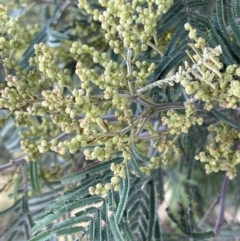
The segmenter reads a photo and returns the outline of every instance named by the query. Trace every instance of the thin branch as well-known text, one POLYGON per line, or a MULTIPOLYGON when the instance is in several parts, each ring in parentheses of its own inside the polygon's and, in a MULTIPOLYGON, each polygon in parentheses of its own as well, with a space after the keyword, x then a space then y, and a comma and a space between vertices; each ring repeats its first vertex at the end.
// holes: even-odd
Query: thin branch
POLYGON ((197 226, 199 229, 203 224, 204 222, 211 212, 211 211, 216 205, 217 204, 219 203, 220 198, 220 194, 218 194, 218 195, 213 202, 207 211, 199 222, 197 226))
POLYGON ((10 162, 6 164, 0 166, 0 172, 4 171, 5 169, 9 169, 9 168, 18 166, 19 165, 23 165, 27 163, 26 159, 23 157, 21 158, 19 158, 15 160, 10 160, 10 162))
POLYGON ((132 51, 133 50, 129 49, 127 51, 127 58, 126 62, 127 66, 128 78, 128 85, 130 93, 132 96, 136 93, 134 93, 133 81, 132 76, 132 72, 131 59, 132 51))
POLYGON ((215 234, 218 235, 220 231, 220 228, 223 223, 224 219, 225 205, 227 189, 228 189, 229 179, 226 175, 222 183, 220 195, 220 198, 219 211, 217 219, 214 230, 215 234))
POLYGON ((149 46, 153 49, 158 53, 160 53, 158 54, 162 57, 164 55, 162 50, 154 44, 149 41, 147 43, 148 47, 149 46))

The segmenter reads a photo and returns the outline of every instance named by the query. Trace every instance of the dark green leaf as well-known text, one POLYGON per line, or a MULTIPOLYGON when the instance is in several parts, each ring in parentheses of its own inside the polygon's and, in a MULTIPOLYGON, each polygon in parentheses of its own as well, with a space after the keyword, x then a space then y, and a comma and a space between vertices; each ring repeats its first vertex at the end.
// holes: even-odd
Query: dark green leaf
POLYGON ((95 240, 98 241, 102 241, 102 223, 101 212, 102 211, 98 210, 96 216, 96 221, 95 236, 95 240))
POLYGON ((227 124, 228 125, 234 128, 235 129, 239 130, 240 129, 240 125, 239 125, 235 123, 231 120, 227 118, 219 112, 217 110, 213 109, 212 108, 211 112, 217 119, 221 120, 227 124))
POLYGON ((111 215, 110 220, 110 227, 115 240, 116 241, 125 241, 123 236, 120 230, 116 220, 114 217, 114 215, 111 215))
POLYGON ((139 152, 135 144, 136 143, 132 143, 131 149, 134 156, 139 160, 144 162, 148 162, 150 161, 150 157, 144 155, 139 152))
POLYGON ((150 191, 149 196, 149 204, 148 208, 149 212, 148 218, 147 235, 147 240, 152 240, 153 236, 153 231, 155 227, 156 216, 157 210, 157 200, 155 186, 153 181, 152 180, 149 183, 148 182, 150 191))
POLYGON ((30 164, 30 169, 29 167, 30 174, 30 178, 33 190, 37 192, 38 192, 39 195, 42 196, 41 191, 39 184, 38 166, 38 161, 31 161, 30 164))
POLYGON ((50 239, 52 235, 50 231, 45 231, 39 234, 34 237, 33 237, 28 241, 45 241, 50 239))
POLYGON ((19 187, 22 181, 22 173, 19 173, 14 185, 13 194, 14 201, 16 201, 18 196, 19 187))
POLYGON ((66 176, 61 179, 62 183, 65 184, 72 182, 76 182, 81 180, 86 177, 86 174, 88 174, 92 175, 98 173, 100 173, 106 170, 110 169, 111 164, 114 163, 118 164, 122 162, 124 158, 118 157, 111 160, 103 162, 97 162, 86 167, 79 171, 66 176))
POLYGON ((138 174, 139 177, 143 177, 143 174, 140 169, 138 163, 137 165, 137 161, 134 159, 133 155, 130 160, 130 163, 133 169, 137 176, 138 174))
POLYGON ((55 232, 60 229, 69 227, 73 226, 77 224, 80 225, 81 223, 85 223, 91 221, 92 219, 91 217, 87 216, 80 216, 76 217, 72 217, 68 219, 58 223, 54 225, 54 227, 52 229, 53 232, 55 232))
POLYGON ((196 233, 191 233, 190 237, 191 237, 196 240, 203 240, 213 238, 215 237, 215 235, 213 231, 208 231, 210 232, 196 233))
POLYGON ((126 176, 123 180, 122 178, 122 190, 118 190, 120 191, 120 203, 119 201, 118 206, 115 214, 115 218, 118 224, 121 220, 122 216, 127 204, 129 191, 130 185, 130 181, 128 169, 126 166, 126 176))
POLYGON ((65 236, 74 234, 83 232, 84 230, 85 232, 85 228, 84 227, 80 227, 74 226, 76 227, 64 228, 60 229, 56 231, 56 235, 59 236, 65 236))
POLYGON ((95 239, 95 220, 92 220, 89 226, 89 230, 88 233, 89 239, 90 241, 94 241, 95 239))

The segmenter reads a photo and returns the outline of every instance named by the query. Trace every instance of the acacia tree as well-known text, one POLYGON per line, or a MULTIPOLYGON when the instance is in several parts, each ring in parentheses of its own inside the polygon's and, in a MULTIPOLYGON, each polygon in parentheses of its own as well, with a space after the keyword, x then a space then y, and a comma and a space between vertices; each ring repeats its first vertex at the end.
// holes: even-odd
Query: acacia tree
POLYGON ((25 3, 5 3, 0 6, 0 20, 1 88, 0 95, 2 144, 12 160, 0 167, 1 172, 10 176, 2 191, 13 185, 14 205, 0 214, 3 218, 14 213, 14 217, 2 233, 3 240, 56 240, 60 236, 70 236, 70 240, 129 240, 198 240, 211 239, 216 235, 220 238, 228 235, 227 227, 224 223, 225 200, 239 200, 238 165, 240 161, 238 113, 238 104, 240 100, 240 56, 240 30, 238 25, 240 14, 240 2, 236 0, 225 1, 217 0, 211 17, 199 13, 201 8, 210 6, 208 0, 136 0, 128 1, 118 0, 40 1, 25 3), (166 212, 173 225, 174 232, 162 229, 158 209, 159 204, 163 202, 167 190, 171 191, 171 198, 166 200, 168 205, 166 212), (208 219, 211 209, 219 202, 215 222, 211 223, 208 219), (228 189, 229 181, 233 185, 228 189))

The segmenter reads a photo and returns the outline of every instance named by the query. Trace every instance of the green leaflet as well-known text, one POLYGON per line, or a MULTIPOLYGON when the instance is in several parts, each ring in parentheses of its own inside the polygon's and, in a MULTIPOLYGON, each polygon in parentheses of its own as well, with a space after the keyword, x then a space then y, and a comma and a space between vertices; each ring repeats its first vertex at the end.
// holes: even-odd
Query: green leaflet
POLYGON ((134 221, 136 222, 131 222, 131 225, 130 226, 133 231, 137 229, 138 227, 138 221, 134 221))
POLYGON ((98 196, 93 196, 77 201, 67 204, 69 203, 63 203, 61 208, 58 207, 54 210, 48 213, 43 219, 38 221, 36 225, 32 228, 32 230, 34 233, 36 232, 53 221, 56 220, 67 212, 71 211, 78 208, 82 208, 88 206, 98 203, 102 201, 102 198, 98 196))
POLYGON ((182 209, 179 214, 181 216, 179 220, 177 220, 172 212, 169 207, 166 210, 169 217, 173 222, 177 224, 178 228, 189 237, 194 239, 195 240, 203 240, 211 238, 213 238, 215 235, 213 231, 199 233, 197 232, 192 232, 191 225, 190 223, 189 225, 189 220, 191 223, 191 218, 190 218, 188 213, 185 212, 185 207, 182 207, 182 209), (187 217, 185 216, 186 214, 187 216, 187 217))
POLYGON ((228 65, 235 64, 236 62, 233 57, 229 50, 226 46, 223 40, 220 35, 219 36, 217 32, 212 26, 211 29, 211 35, 212 39, 217 47, 217 45, 221 45, 223 52, 222 56, 224 60, 228 65))
POLYGON ((99 203, 103 201, 103 198, 99 196, 89 196, 91 197, 87 197, 80 200, 76 200, 75 202, 69 204, 65 203, 65 205, 61 208, 66 211, 71 211, 77 208, 81 208, 93 205, 94 204, 95 204, 99 203))
POLYGON ((183 61, 187 55, 184 48, 184 50, 180 49, 182 50, 178 52, 177 55, 173 56, 170 57, 172 57, 168 64, 165 67, 162 72, 160 76, 162 78, 166 77, 169 72, 174 68, 172 67, 179 65, 182 61, 183 63, 183 61))
POLYGON ((192 237, 194 239, 199 240, 203 240, 213 238, 215 237, 215 235, 213 231, 208 231, 210 232, 196 233, 191 233, 190 237, 192 237))
POLYGON ((50 212, 54 210, 57 210, 63 207, 63 206, 66 207, 66 206, 71 204, 76 203, 76 200, 69 200, 65 201, 61 201, 49 204, 45 209, 50 212))
POLYGON ((72 182, 76 182, 81 180, 86 177, 86 174, 88 174, 92 175, 98 173, 100 173, 109 169, 110 169, 110 165, 113 163, 119 164, 120 163, 124 160, 122 159, 124 158, 118 157, 111 160, 103 162, 98 162, 94 165, 90 164, 89 167, 85 167, 85 168, 75 173, 73 173, 62 178, 61 180, 63 184, 66 184, 72 182))
POLYGON ((146 236, 147 238, 147 233, 146 230, 147 232, 148 223, 147 216, 145 215, 141 215, 139 221, 141 224, 144 230, 146 236))
POLYGON ((109 195, 108 196, 109 209, 110 211, 114 211, 115 209, 115 203, 113 191, 110 191, 109 195))
POLYGON ((102 229, 102 238, 104 241, 108 241, 109 239, 109 226, 108 211, 109 207, 107 202, 108 201, 104 200, 101 208, 101 217, 104 222, 105 222, 105 224, 102 229))
POLYGON ((33 190, 37 192, 40 196, 42 196, 41 191, 39 184, 39 180, 38 176, 39 178, 38 171, 38 160, 36 161, 31 161, 30 164, 29 173, 30 171, 30 177, 31 183, 33 190))
POLYGON ((88 207, 90 208, 86 208, 85 210, 77 212, 74 214, 77 218, 78 217, 91 214, 95 213, 98 209, 95 207, 88 207))
POLYGON ((79 233, 85 231, 85 228, 84 227, 80 227, 76 226, 77 227, 64 228, 57 230, 56 233, 57 236, 65 236, 74 234, 79 233))
POLYGON ((52 229, 53 232, 57 232, 57 230, 64 228, 70 227, 75 225, 78 224, 88 222, 92 220, 92 218, 88 216, 80 216, 78 217, 72 217, 66 220, 65 220, 62 222, 55 224, 53 228, 52 229))
POLYGON ((89 187, 94 186, 98 183, 103 182, 109 182, 112 176, 113 175, 108 175, 108 171, 107 171, 102 174, 105 176, 104 181, 102 178, 104 177, 100 176, 94 176, 90 178, 87 179, 79 185, 76 186, 64 192, 64 194, 56 199, 57 202, 61 202, 62 201, 79 199, 89 194, 89 187))
POLYGON ((137 159, 142 161, 144 162, 148 162, 150 161, 150 157, 144 155, 139 152, 135 144, 136 143, 132 143, 131 149, 133 154, 137 159))
POLYGON ((142 218, 138 224, 139 227, 138 228, 139 233, 141 237, 140 241, 141 240, 147 240, 146 234, 145 227, 144 228, 141 221, 144 219, 142 218))
POLYGON ((96 222, 95 234, 96 238, 97 241, 102 241, 102 224, 101 211, 99 210, 98 209, 95 220, 96 222))
POLYGON ((94 176, 93 178, 88 179, 82 183, 80 185, 73 188, 65 192, 64 193, 64 194, 56 199, 57 202, 61 201, 68 200, 72 198, 76 199, 77 198, 81 198, 89 194, 89 190, 88 192, 89 187, 94 186, 101 181, 97 178, 97 180, 94 176))
POLYGON ((156 191, 155 186, 153 181, 152 180, 148 183, 149 185, 150 190, 149 197, 149 203, 148 208, 149 212, 148 217, 147 234, 147 240, 152 240, 153 233, 155 226, 156 217, 157 209, 157 202, 156 191))
POLYGON ((42 219, 48 215, 48 213, 44 213, 42 214, 41 214, 34 219, 35 223, 37 223, 41 221, 42 219))
POLYGON ((227 7, 227 18, 230 26, 233 32, 234 36, 235 38, 236 36, 237 43, 240 44, 240 31, 238 26, 234 18, 234 6, 233 1, 235 0, 229 0, 229 3, 227 7))
MULTIPOLYGON (((171 19, 178 11, 183 9, 183 5, 182 2, 178 1, 176 1, 175 4, 173 4, 167 12, 167 13, 161 16, 160 17, 160 18, 157 23, 157 26, 160 26, 159 28, 163 27, 162 26, 163 25, 171 19)), ((159 34, 158 36, 160 36, 159 34)))
POLYGON ((157 187, 158 193, 160 199, 160 203, 162 203, 164 200, 165 199, 164 194, 165 194, 164 187, 164 181, 163 177, 162 164, 158 169, 157 171, 156 169, 157 175, 157 179, 158 183, 157 187))
POLYGON ((110 241, 109 236, 108 230, 109 232, 108 226, 105 225, 102 230, 102 239, 105 241, 110 241))
POLYGON ((89 240, 93 241, 91 240, 95 240, 95 220, 92 220, 89 225, 88 235, 89 239, 89 240))
POLYGON ((115 214, 115 218, 118 224, 120 222, 124 212, 127 204, 129 191, 130 187, 130 181, 129 174, 127 166, 126 167, 126 178, 122 179, 122 190, 119 190, 120 196, 120 203, 119 201, 118 206, 115 214))
MULTIPOLYGON (((169 56, 163 56, 163 57, 160 61, 160 62, 156 68, 155 69, 151 76, 149 77, 148 84, 152 83, 158 80, 163 70, 171 60, 171 57, 169 56)), ((152 89, 150 93, 154 92, 153 91, 152 89)))
POLYGON ((43 232, 39 234, 34 237, 33 237, 28 241, 45 241, 50 239, 52 235, 50 231, 47 231, 43 232))
MULTIPOLYGON (((156 223, 158 221, 157 210, 158 205, 157 204, 157 193, 154 181, 147 177, 144 181, 138 178, 139 182, 134 182, 134 191, 131 191, 128 203, 128 212, 130 220, 130 226, 134 235, 138 234, 140 237, 138 238, 136 237, 137 240, 155 240, 154 237, 161 237, 162 233, 161 232, 161 227, 154 227, 160 224, 156 223), (158 231, 155 229, 158 228, 158 231)), ((128 223, 128 218, 126 218, 126 213, 122 220, 126 220, 128 223)))
POLYGON ((125 241, 125 240, 120 230, 116 220, 114 217, 114 214, 112 214, 110 218, 110 227, 115 240, 116 241, 125 241))
POLYGON ((240 2, 237 0, 233 0, 233 5, 232 3, 233 7, 234 13, 237 19, 238 16, 239 18, 240 16, 240 2))
POLYGON ((223 0, 217 0, 216 3, 216 16, 220 31, 221 31, 226 38, 229 36, 229 33, 228 33, 225 21, 224 10, 223 0))
POLYGON ((185 39, 187 36, 188 35, 186 30, 185 30, 183 26, 184 24, 184 19, 182 22, 181 20, 177 27, 171 39, 168 44, 167 49, 164 55, 167 56, 172 53, 175 52, 176 46, 180 38, 181 39, 185 39))
POLYGON ((25 216, 28 220, 29 224, 31 227, 35 225, 34 224, 33 220, 32 215, 30 215, 29 205, 29 201, 27 196, 25 194, 22 199, 22 210, 25 215, 25 216))
POLYGON ((188 1, 187 4, 189 7, 193 7, 206 5, 209 4, 209 0, 203 0, 200 2, 199 2, 195 0, 191 0, 193 1, 188 1))
POLYGON ((124 234, 126 238, 126 241, 136 241, 136 240, 132 231, 129 225, 129 221, 127 216, 127 212, 125 212, 125 214, 121 221, 121 224, 123 228, 124 234))
POLYGON ((39 230, 53 221, 56 220, 60 217, 65 213, 65 211, 60 209, 60 210, 53 213, 53 212, 49 214, 49 213, 45 216, 44 217, 44 218, 38 221, 36 225, 32 228, 32 232, 35 233, 39 230))
POLYGON ((130 155, 133 157, 131 157, 130 161, 131 167, 132 165, 134 172, 135 170, 136 175, 140 176, 138 177, 143 177, 144 176, 142 172, 139 167, 139 166, 136 161, 134 157, 133 156, 134 155, 130 155))
POLYGON ((154 233, 154 240, 159 241, 163 241, 163 237, 162 235, 163 231, 162 233, 161 223, 159 219, 159 216, 156 220, 155 224, 154 233))
POLYGON ((227 118, 219 112, 213 109, 212 108, 211 112, 217 119, 221 120, 227 124, 235 129, 239 130, 240 126, 235 123, 231 120, 227 118))
POLYGON ((104 200, 101 208, 101 214, 102 218, 106 224, 107 222, 108 224, 108 204, 106 200, 104 200))
POLYGON ((136 199, 133 203, 132 201, 132 206, 128 205, 130 206, 128 210, 129 210, 129 213, 130 217, 134 217, 138 211, 139 210, 140 202, 140 201, 137 197, 136 199))
MULTIPOLYGON (((165 32, 170 29, 174 29, 178 23, 179 19, 181 19, 181 15, 183 14, 180 8, 178 11, 179 12, 177 12, 166 22, 164 24, 161 28, 157 30, 158 37, 159 36, 160 36, 165 32)), ((183 7, 183 6, 184 5, 180 6, 183 7)))

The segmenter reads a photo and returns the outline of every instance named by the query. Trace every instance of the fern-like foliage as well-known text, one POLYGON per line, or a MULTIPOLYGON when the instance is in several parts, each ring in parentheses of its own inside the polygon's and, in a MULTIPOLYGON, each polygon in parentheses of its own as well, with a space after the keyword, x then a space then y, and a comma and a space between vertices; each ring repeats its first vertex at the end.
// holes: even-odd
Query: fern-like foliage
MULTIPOLYGON (((101 180, 104 182, 108 182, 111 177, 108 171, 104 171, 96 175, 91 170, 87 173, 92 175, 80 184, 66 191, 63 195, 56 199, 56 202, 50 205, 46 209, 46 213, 41 218, 36 220, 36 224, 33 228, 33 232, 36 233, 47 225, 51 225, 51 229, 48 231, 42 232, 29 240, 48 240, 50 236, 74 235, 78 237, 79 239, 85 236, 90 240, 111 240, 110 237, 114 237, 115 240, 131 240, 130 237, 134 238, 129 224, 127 214, 127 203, 130 185, 130 177, 127 170, 126 177, 122 182, 118 193, 110 192, 104 197, 96 196, 90 196, 87 189, 101 180), (55 222, 61 217, 67 213, 71 213, 70 217, 61 222, 55 222)), ((66 181, 77 182, 85 172, 84 170, 77 172, 74 176, 70 175, 62 179, 65 184, 66 181)))

